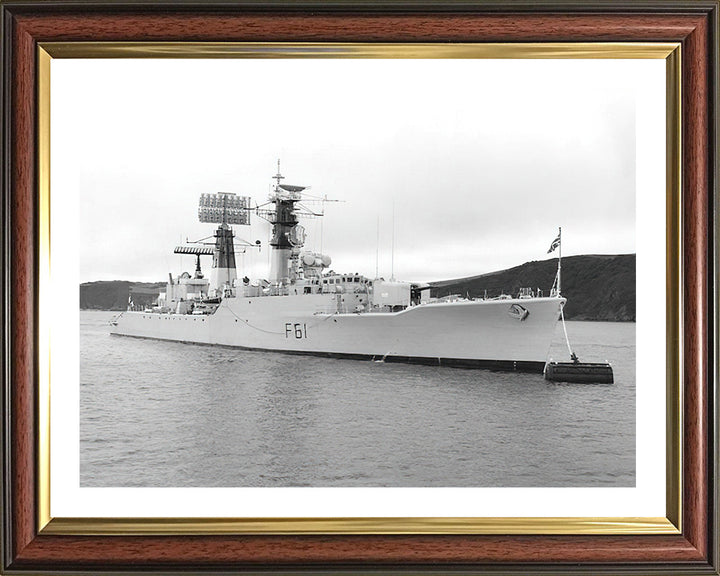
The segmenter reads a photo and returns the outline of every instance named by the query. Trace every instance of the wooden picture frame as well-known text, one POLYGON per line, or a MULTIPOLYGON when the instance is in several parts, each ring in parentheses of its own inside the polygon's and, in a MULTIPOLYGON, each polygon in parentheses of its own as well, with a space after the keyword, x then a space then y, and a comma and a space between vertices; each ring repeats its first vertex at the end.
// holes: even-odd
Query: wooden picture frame
POLYGON ((2 569, 7 574, 116 571, 209 572, 306 572, 547 573, 718 573, 717 490, 717 275, 716 203, 718 164, 717 145, 718 1, 592 2, 481 3, 268 2, 12 1, 2 2, 2 131, 3 417, 3 482, 2 569), (308 530, 284 531, 268 526, 256 531, 200 530, 196 524, 170 520, 154 526, 139 522, 99 526, 94 531, 50 524, 42 456, 49 440, 42 413, 47 404, 42 395, 39 290, 44 244, 39 216, 47 159, 41 153, 47 116, 39 90, 44 45, 55 43, 70 51, 86 42, 143 43, 311 42, 370 43, 679 43, 680 49, 667 65, 681 68, 678 104, 679 149, 670 151, 668 169, 668 181, 677 180, 681 203, 667 218, 678 221, 681 251, 668 257, 677 262, 681 292, 668 281, 668 294, 676 296, 680 306, 669 306, 669 325, 680 360, 667 366, 681 391, 668 404, 677 411, 676 430, 668 434, 668 522, 676 528, 653 533, 639 529, 595 534, 591 531, 549 530, 532 533, 508 524, 467 532, 404 528, 379 531, 308 530), (675 475, 670 468, 677 461, 682 466, 675 475))

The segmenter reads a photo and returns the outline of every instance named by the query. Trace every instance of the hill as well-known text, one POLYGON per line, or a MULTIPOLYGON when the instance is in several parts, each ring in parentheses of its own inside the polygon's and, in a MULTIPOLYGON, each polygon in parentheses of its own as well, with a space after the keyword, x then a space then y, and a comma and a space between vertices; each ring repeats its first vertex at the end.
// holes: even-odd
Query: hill
POLYGON ((165 289, 166 283, 162 282, 154 283, 139 283, 115 280, 117 281, 100 281, 80 284, 80 309, 109 310, 127 310, 128 300, 131 288, 133 295, 133 300, 136 304, 143 305, 155 302, 159 293, 165 289))
MULTIPOLYGON (((565 257, 562 261, 562 293, 568 300, 565 309, 565 318, 575 320, 636 321, 636 254, 620 255, 588 255, 565 257)), ((487 297, 494 297, 504 293, 515 296, 522 287, 541 288, 545 295, 549 294, 557 269, 557 259, 534 261, 509 269, 477 276, 431 283, 433 296, 444 296, 452 294, 473 297, 483 297, 487 289, 487 297)))
MULTIPOLYGON (((568 300, 565 310, 565 319, 615 321, 635 321, 636 309, 635 254, 621 255, 586 255, 563 258, 562 293, 568 300)), ((474 297, 493 297, 503 294, 517 295, 521 287, 541 288, 544 294, 548 295, 556 273, 557 259, 542 261, 532 261, 513 268, 477 276, 431 283, 433 296, 443 296, 453 294, 474 297)), ((150 304, 156 300, 159 292, 165 288, 165 282, 149 283, 135 283, 127 281, 98 281, 80 285, 80 309, 126 310, 130 289, 136 305, 150 304)))

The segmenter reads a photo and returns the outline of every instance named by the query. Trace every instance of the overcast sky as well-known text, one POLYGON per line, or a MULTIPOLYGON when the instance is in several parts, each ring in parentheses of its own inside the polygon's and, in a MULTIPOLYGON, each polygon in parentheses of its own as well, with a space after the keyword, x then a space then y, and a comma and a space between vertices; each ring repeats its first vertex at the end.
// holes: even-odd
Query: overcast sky
MULTIPOLYGON (((375 275, 379 218, 379 274, 390 277, 394 211, 394 275, 401 280, 431 280, 475 275, 550 257, 546 252, 559 227, 563 226, 563 255, 635 252, 635 89, 649 70, 648 61, 558 60, 56 60, 52 62, 52 153, 67 175, 53 184, 52 194, 80 194, 80 281, 123 279, 152 282, 194 267, 194 258, 171 253, 178 243, 210 236, 215 226, 197 222, 197 204, 200 193, 223 191, 249 196, 258 204, 266 201, 279 158, 286 183, 311 186, 309 193, 342 201, 325 204, 325 218, 305 221, 309 247, 332 256, 334 270, 375 275)), ((253 215, 251 227, 235 227, 237 237, 263 243, 262 251, 238 257, 239 275, 267 276, 269 224, 253 215)), ((204 270, 209 273, 211 258, 203 257, 204 270)))

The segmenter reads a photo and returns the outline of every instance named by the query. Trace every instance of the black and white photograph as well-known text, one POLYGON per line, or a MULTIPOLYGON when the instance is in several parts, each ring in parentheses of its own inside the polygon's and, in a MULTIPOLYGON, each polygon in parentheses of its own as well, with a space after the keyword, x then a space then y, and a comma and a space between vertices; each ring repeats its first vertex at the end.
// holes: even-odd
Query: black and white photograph
POLYGON ((75 190, 76 270, 70 270, 79 298, 79 485, 83 488, 461 488, 634 488, 638 479, 636 361, 638 227, 638 88, 659 69, 639 60, 347 59, 278 59, 194 60, 67 59, 53 62, 52 91, 53 188, 75 190))

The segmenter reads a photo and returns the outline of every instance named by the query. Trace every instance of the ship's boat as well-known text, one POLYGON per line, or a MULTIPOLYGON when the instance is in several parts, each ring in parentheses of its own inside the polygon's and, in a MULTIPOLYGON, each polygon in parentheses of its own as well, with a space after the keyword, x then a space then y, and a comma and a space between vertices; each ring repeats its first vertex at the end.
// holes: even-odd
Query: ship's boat
POLYGON ((283 184, 279 168, 267 207, 252 207, 250 198, 229 193, 201 194, 199 209, 200 222, 218 223, 212 244, 198 242, 176 247, 175 253, 196 255, 196 273, 170 277, 165 290, 151 310, 134 310, 133 306, 112 321, 111 334, 282 352, 427 364, 542 372, 557 323, 565 301, 555 287, 548 296, 525 288, 518 295, 492 299, 449 298, 431 299, 429 285, 330 271, 331 257, 304 249, 306 234, 298 218, 321 216, 300 206, 305 187, 283 184), (261 280, 238 278, 235 259, 235 236, 232 225, 249 225, 251 212, 273 224, 269 277, 261 280), (212 256, 212 271, 208 279, 201 273, 200 256, 212 256))

